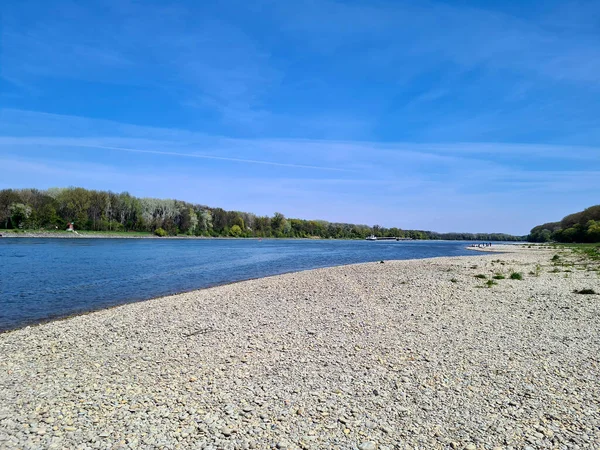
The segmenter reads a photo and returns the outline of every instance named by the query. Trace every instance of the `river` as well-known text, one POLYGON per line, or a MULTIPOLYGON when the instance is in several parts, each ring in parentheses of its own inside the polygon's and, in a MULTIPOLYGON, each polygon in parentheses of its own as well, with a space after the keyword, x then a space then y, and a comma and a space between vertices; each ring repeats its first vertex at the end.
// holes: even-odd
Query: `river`
POLYGON ((0 331, 57 318, 131 302, 237 281, 309 269, 383 260, 426 258, 444 256, 473 255, 465 247, 471 243, 458 241, 375 241, 325 240, 228 240, 208 239, 204 240, 172 239, 58 239, 13 238, 0 240, 0 331))

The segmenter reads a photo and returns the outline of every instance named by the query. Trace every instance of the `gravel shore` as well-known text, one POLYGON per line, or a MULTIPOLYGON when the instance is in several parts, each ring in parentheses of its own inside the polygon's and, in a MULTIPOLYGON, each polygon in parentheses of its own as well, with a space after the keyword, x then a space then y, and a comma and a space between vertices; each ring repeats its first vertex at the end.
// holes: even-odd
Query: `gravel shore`
POLYGON ((600 295, 581 295, 573 290, 592 289, 600 293, 600 271, 568 252, 553 261, 556 250, 509 246, 509 253, 352 265, 269 277, 137 303, 0 334, 0 448, 109 449, 131 448, 198 449, 501 449, 600 449, 600 295), (523 280, 509 278, 512 272, 521 272, 523 280), (506 279, 490 278, 501 273, 506 279))

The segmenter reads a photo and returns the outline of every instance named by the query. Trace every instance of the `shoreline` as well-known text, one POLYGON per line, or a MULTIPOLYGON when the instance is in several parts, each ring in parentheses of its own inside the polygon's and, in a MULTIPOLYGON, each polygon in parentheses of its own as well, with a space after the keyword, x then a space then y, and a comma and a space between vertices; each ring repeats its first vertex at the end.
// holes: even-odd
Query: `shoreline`
POLYGON ((276 239, 274 238, 239 238, 235 237, 191 236, 158 236, 151 234, 143 235, 133 234, 129 235, 125 233, 98 233, 86 231, 80 234, 76 234, 69 232, 18 232, 20 233, 9 232, 1 233, 3 238, 14 238, 57 239, 138 239, 159 239, 166 240, 171 239, 194 240, 231 239, 276 239))
MULTIPOLYGON (((360 263, 331 266, 323 268, 309 269, 286 272, 278 274, 249 278, 241 280, 226 282, 200 288, 177 292, 167 295, 163 295, 142 299, 132 300, 110 306, 102 307, 95 309, 85 310, 66 315, 58 315, 49 317, 33 322, 6 329, 0 329, 0 335, 27 328, 40 326, 57 321, 63 321, 80 316, 87 315, 128 305, 142 302, 158 300, 164 298, 187 294, 244 282, 271 278, 289 274, 300 273, 313 270, 318 270, 339 267, 347 267, 365 264, 372 264, 376 262, 369 262, 367 263, 360 263)), ((466 249, 492 253, 509 253, 510 249, 493 250, 480 248, 472 248, 466 247, 466 249)), ((392 261, 417 261, 440 258, 450 258, 446 256, 442 257, 419 258, 403 260, 389 260, 392 261)))
MULTIPOLYGON (((351 239, 349 238, 323 238, 318 236, 301 238, 299 237, 243 237, 221 236, 165 236, 161 237, 152 234, 142 235, 119 233, 84 231, 83 234, 75 234, 68 232, 61 231, 57 232, 36 232, 28 231, 15 233, 14 231, 10 230, 0 233, 0 239, 7 238, 64 239, 81 239, 85 238, 94 239, 150 239, 171 240, 175 239, 184 240, 289 240, 328 241, 332 240, 355 241, 366 241, 362 238, 351 239)), ((478 240, 457 240, 435 239, 414 239, 410 240, 401 240, 396 242, 434 242, 438 241, 459 242, 482 242, 478 240)), ((507 241, 488 241, 498 245, 506 245, 507 241)), ((526 244, 526 241, 508 241, 511 244, 526 244)), ((382 241, 388 241, 392 242, 392 240, 379 240, 382 241)))
POLYGON ((74 448, 83 443, 95 448, 164 446, 168 448, 348 448, 497 448, 560 448, 568 442, 585 447, 600 439, 598 402, 600 306, 600 296, 573 294, 573 289, 592 288, 600 292, 600 271, 568 251, 509 246, 510 253, 491 246, 489 254, 366 263, 303 271, 238 282, 104 309, 0 334, 0 447, 74 448), (510 274, 512 269, 523 273, 523 280, 500 279, 488 289, 476 275, 510 274), (552 256, 559 251, 563 265, 553 265, 552 256))

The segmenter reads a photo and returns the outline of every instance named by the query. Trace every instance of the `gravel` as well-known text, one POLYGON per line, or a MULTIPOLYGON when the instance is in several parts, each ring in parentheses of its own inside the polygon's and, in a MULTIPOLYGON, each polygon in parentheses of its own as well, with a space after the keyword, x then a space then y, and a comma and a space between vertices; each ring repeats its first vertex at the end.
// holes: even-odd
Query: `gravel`
POLYGON ((561 255, 561 262, 575 265, 552 266, 553 249, 511 247, 511 253, 364 264, 322 269, 254 280, 124 306, 0 334, 0 448, 105 449, 137 448, 190 449, 523 449, 600 449, 600 295, 577 295, 572 291, 588 288, 600 291, 600 272, 570 254, 561 255), (488 289, 475 275, 510 274, 513 270, 524 274, 523 280, 504 279, 488 289))

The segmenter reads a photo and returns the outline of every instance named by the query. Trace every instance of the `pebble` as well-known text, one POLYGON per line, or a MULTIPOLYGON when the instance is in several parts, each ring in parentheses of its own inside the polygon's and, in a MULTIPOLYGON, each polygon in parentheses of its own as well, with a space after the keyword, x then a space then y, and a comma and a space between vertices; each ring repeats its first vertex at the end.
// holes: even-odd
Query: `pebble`
MULTIPOLYGON (((387 261, 385 265, 363 264, 315 270, 244 282, 137 303, 0 334, 0 448, 67 448, 71 449, 140 448, 236 450, 258 448, 349 448, 389 450, 393 448, 431 448, 515 450, 523 448, 591 449, 600 439, 600 393, 596 387, 597 361, 580 355, 599 355, 600 303, 572 291, 599 286, 597 273, 574 269, 567 280, 550 262, 557 250, 511 248, 511 253, 411 261, 387 261), (475 274, 510 273, 511 269, 525 274, 523 280, 498 279, 498 285, 483 289, 475 274), (528 275, 540 264, 540 276, 528 275)), ((563 254, 560 259, 580 264, 576 257, 563 254)))

